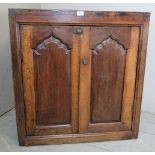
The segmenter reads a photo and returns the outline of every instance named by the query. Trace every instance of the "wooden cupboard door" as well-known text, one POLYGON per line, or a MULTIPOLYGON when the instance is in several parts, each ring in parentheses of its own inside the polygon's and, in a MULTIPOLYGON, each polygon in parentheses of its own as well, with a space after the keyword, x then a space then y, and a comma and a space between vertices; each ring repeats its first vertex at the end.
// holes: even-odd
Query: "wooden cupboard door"
POLYGON ((49 26, 41 25, 43 26, 35 25, 34 26, 28 25, 21 25, 20 28, 21 48, 22 58, 22 70, 23 74, 24 94, 26 121, 26 129, 27 135, 42 135, 55 134, 76 133, 78 130, 78 70, 79 66, 78 62, 79 56, 79 41, 78 37, 73 34, 73 26, 49 26))
POLYGON ((87 58, 89 63, 86 65, 82 63, 80 65, 80 81, 79 116, 80 120, 79 125, 79 129, 80 133, 87 132, 109 132, 116 131, 131 130, 132 124, 135 85, 136 77, 136 70, 138 50, 139 38, 140 31, 139 27, 123 26, 99 26, 97 27, 93 26, 89 28, 84 28, 83 39, 81 47, 82 47, 80 55, 81 61, 85 57, 87 58))

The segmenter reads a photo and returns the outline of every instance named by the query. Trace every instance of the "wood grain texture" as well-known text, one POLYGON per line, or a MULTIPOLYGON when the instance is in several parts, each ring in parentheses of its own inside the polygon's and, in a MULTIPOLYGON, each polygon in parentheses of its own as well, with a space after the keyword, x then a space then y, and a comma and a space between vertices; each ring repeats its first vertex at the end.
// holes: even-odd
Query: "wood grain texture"
POLYGON ((46 49, 49 44, 55 44, 59 47, 57 48, 61 48, 64 52, 65 54, 69 54, 70 53, 70 49, 68 49, 66 44, 65 44, 60 40, 52 35, 50 37, 44 40, 33 49, 33 52, 37 55, 41 55, 40 50, 46 49))
MULTIPOLYGON (((21 26, 21 37, 22 39, 21 48, 23 55, 23 73, 24 81, 23 79, 25 98, 26 115, 26 119, 27 135, 48 135, 55 134, 70 133, 77 132, 78 121, 77 123, 78 112, 74 113, 74 107, 78 107, 76 99, 78 95, 75 91, 78 89, 72 84, 78 81, 72 77, 71 68, 71 64, 72 58, 77 55, 76 46, 73 50, 74 54, 71 59, 71 50, 66 54, 63 44, 60 40, 52 38, 52 42, 49 38, 37 45, 37 53, 33 51, 31 44, 32 38, 32 26, 21 26), (71 96, 73 92, 75 99, 71 96), (71 98, 73 102, 71 107, 71 98)), ((74 70, 75 69, 79 70, 78 66, 75 66, 74 70)), ((72 37, 73 35, 65 37, 72 37)), ((67 48, 67 46, 64 47, 67 48)))
MULTIPOLYGON (((72 121, 71 122, 73 128, 73 132, 76 133, 79 131, 79 70, 80 72, 79 68, 80 54, 80 42, 81 44, 80 36, 76 35, 77 34, 73 34, 73 47, 71 55, 71 103, 72 107, 71 114, 72 121)), ((76 27, 77 26, 74 26, 74 30, 76 27)))
MULTIPOLYGON (((18 133, 18 137, 20 145, 60 144, 65 143, 71 143, 97 141, 114 140, 137 138, 139 125, 140 112, 144 75, 146 55, 147 40, 149 23, 149 13, 128 12, 114 12, 92 11, 85 11, 85 15, 80 17, 76 16, 76 11, 71 11, 57 10, 53 11, 47 10, 33 10, 10 9, 9 12, 11 43, 11 48, 13 68, 14 91, 16 107, 16 116, 18 133), (113 122, 91 123, 90 119, 92 114, 92 110, 90 110, 91 83, 91 77, 93 76, 91 68, 91 55, 100 56, 101 52, 105 45, 111 43, 122 51, 126 50, 130 52, 125 60, 125 77, 122 81, 125 79, 125 89, 123 103, 123 114, 121 119, 124 122, 113 122), (63 100, 62 104, 69 100, 68 104, 63 104, 62 109, 68 112, 68 116, 61 111, 60 117, 55 115, 52 119, 44 118, 40 118, 40 123, 36 124, 38 118, 35 111, 37 104, 35 103, 40 97, 34 95, 42 90, 36 91, 36 87, 39 87, 36 79, 40 76, 36 76, 35 72, 37 67, 34 67, 36 57, 38 57, 46 55, 47 58, 42 61, 38 61, 40 66, 49 66, 54 62, 56 63, 54 56, 49 58, 47 55, 52 54, 46 49, 37 48, 37 50, 44 50, 44 52, 39 52, 41 56, 31 51, 41 44, 45 45, 43 41, 52 37, 60 42, 63 48, 56 47, 55 43, 50 42, 50 46, 55 47, 50 50, 56 50, 58 56, 63 57, 64 51, 64 47, 70 50, 65 57, 69 56, 66 61, 70 69, 67 70, 62 59, 61 63, 64 65, 59 69, 63 72, 58 74, 58 66, 56 72, 56 76, 64 73, 64 77, 68 77, 67 80, 70 83, 68 89, 67 99, 56 98, 59 100, 63 100), (73 26, 75 28, 81 27, 84 31, 80 34, 74 34, 73 26), (131 70, 132 74, 131 79, 126 75, 129 75, 128 70, 131 70), (82 62, 83 58, 88 58, 88 65, 86 61, 82 62), (131 85, 132 92, 130 92, 130 83, 131 85), (126 96, 131 96, 128 98, 124 97, 126 96), (94 41, 92 37, 96 38, 94 41)), ((44 71, 49 75, 52 75, 45 69, 42 71, 40 80, 45 91, 46 91, 45 87, 50 89, 47 93, 43 92, 46 101, 50 101, 51 88, 44 79, 51 79, 42 75, 44 71), (50 97, 48 99, 46 95, 50 97)), ((114 110, 118 113, 114 116, 118 116, 120 109, 119 106, 114 110)), ((109 59, 103 60, 110 65, 109 59)), ((46 108, 48 115, 50 116, 49 108, 46 108)), ((107 113, 114 118, 113 113, 107 113)), ((122 60, 115 64, 122 64, 122 60)), ((61 77, 59 77, 55 80, 60 81, 61 77)), ((54 93, 58 94, 62 91, 54 92, 54 93)), ((60 96, 65 96, 65 90, 64 93, 60 96)), ((106 69, 104 65, 100 67, 106 69)), ((120 100, 120 96, 115 100, 120 100)), ((120 67, 122 71, 123 64, 120 67)), ((116 92, 119 94, 120 89, 116 92)), ((62 85, 66 85, 65 81, 62 85)), ((105 84, 108 85, 108 80, 105 84)), ((102 119, 97 117, 95 119, 102 119)), ((55 105, 53 107, 57 109, 55 105)), ((117 61, 117 56, 115 58, 117 61)), ((102 63, 97 61, 97 63, 102 63)), ((101 68, 101 73, 103 72, 101 68)))
POLYGON ((91 133, 100 133, 113 132, 117 132, 130 130, 121 123, 123 122, 109 122, 107 123, 90 123, 88 127, 88 132, 91 133))
MULTIPOLYGON (((71 99, 71 79, 70 74, 71 71, 70 52, 67 48, 60 40, 56 39, 52 36, 51 36, 45 40, 34 49, 38 52, 33 54, 34 64, 35 90, 37 98, 36 105, 36 120, 37 125, 67 124, 71 124, 71 116, 70 112, 71 104, 70 105, 71 99)), ((66 38, 69 37, 73 37, 68 35, 66 38)))
POLYGON ((133 137, 132 132, 130 131, 121 131, 119 132, 112 132, 100 133, 96 133, 78 134, 68 134, 49 136, 27 136, 25 139, 25 145, 29 146, 30 145, 36 145, 53 144, 57 144, 72 143, 76 143, 93 142, 97 142, 115 140, 119 140, 132 139, 133 137))
POLYGON ((81 36, 81 42, 80 59, 80 75, 79 96, 79 133, 81 133, 86 132, 88 127, 90 116, 90 92, 91 74, 91 52, 89 47, 90 27, 82 27, 83 31, 83 34, 81 36), (88 60, 88 64, 86 65, 85 66, 82 62, 84 58, 88 60))
MULTIPOLYGON (((98 43, 96 48, 92 51, 91 80, 91 122, 94 123, 99 123, 120 121, 121 116, 122 100, 122 96, 124 79, 125 61, 126 55, 126 51, 123 46, 118 41, 113 39, 112 39, 110 35, 106 40, 103 40, 100 44, 98 43)), ((96 40, 96 39, 93 34, 91 37, 92 42, 96 40)), ((126 41, 130 42, 130 38, 126 41)), ((125 31, 120 31, 121 34, 125 31)), ((102 29, 104 30, 104 26, 102 29)), ((123 38, 119 38, 122 39, 123 41, 123 38)), ((118 29, 119 31, 119 26, 118 29)), ((96 29, 98 32, 97 28, 96 29)), ((130 28, 129 31, 130 32, 130 28)), ((130 33, 129 34, 130 37, 130 33)))
POLYGON ((14 96, 15 107, 16 115, 17 131, 19 144, 22 145, 24 144, 25 140, 26 133, 25 118, 25 111, 24 102, 23 91, 22 70, 21 61, 22 63, 20 48, 20 43, 19 28, 19 24, 16 23, 16 17, 14 13, 10 9, 9 14, 9 22, 10 34, 11 48, 11 52, 13 76, 13 80, 14 96))
POLYGON ((126 61, 125 77, 124 82, 124 86, 123 101, 122 112, 122 116, 121 120, 124 125, 129 128, 131 128, 133 108, 134 95, 135 85, 136 73, 137 57, 139 42, 139 27, 132 27, 131 32, 131 40, 130 47, 127 52, 126 61))
POLYGON ((69 134, 73 133, 72 128, 73 127, 69 124, 62 124, 58 125, 60 124, 55 125, 49 124, 51 125, 39 125, 35 126, 35 129, 34 129, 32 134, 30 135, 35 136, 41 136, 54 135, 69 134))
POLYGON ((24 95, 24 99, 26 106, 25 105, 26 117, 26 130, 28 135, 32 133, 35 127, 35 119, 36 121, 35 114, 35 95, 34 84, 34 80, 33 59, 33 55, 30 44, 31 36, 31 26, 26 26, 22 27, 21 25, 20 29, 21 35, 21 48, 23 61, 22 64, 23 81, 24 95))
POLYGON ((47 26, 41 25, 34 25, 36 26, 32 26, 32 37, 31 46, 34 50, 40 43, 43 43, 43 41, 49 38, 51 37, 49 36, 52 36, 57 39, 61 41, 62 43, 66 45, 68 49, 71 49, 72 47, 72 37, 65 37, 68 36, 72 36, 73 31, 73 27, 71 26, 51 26, 45 25, 47 26))
POLYGON ((36 123, 39 124, 57 124, 66 123, 70 123, 71 119, 70 108, 71 93, 70 86, 71 81, 70 72, 71 68, 70 64, 72 43, 73 27, 69 26, 41 26, 37 25, 32 27, 32 31, 31 46, 32 50, 34 53, 33 57, 34 59, 35 90, 36 94, 36 114, 38 119, 36 123))
POLYGON ((142 24, 146 21, 147 21, 150 15, 150 13, 146 12, 142 13, 136 12, 123 12, 101 11, 85 11, 85 16, 77 16, 77 11, 75 10, 57 10, 53 11, 49 10, 37 10, 11 9, 11 10, 15 15, 16 13, 16 18, 17 22, 30 23, 48 23, 52 24, 71 25, 79 25, 79 23, 82 25, 88 25, 88 24, 92 25, 96 25, 101 24, 99 25, 108 24, 115 24, 113 25, 121 24, 125 25, 126 24, 130 25, 133 24, 142 24))
POLYGON ((138 136, 139 126, 141 110, 142 96, 143 91, 143 87, 145 71, 146 58, 147 50, 148 33, 149 31, 149 17, 147 22, 146 20, 141 27, 140 40, 138 56, 137 70, 137 74, 135 90, 135 97, 133 109, 133 116, 132 129, 134 137, 137 138, 138 136))
POLYGON ((121 26, 123 27, 115 26, 99 26, 95 27, 97 26, 93 26, 91 27, 90 36, 91 36, 90 39, 90 47, 92 50, 96 48, 98 44, 110 37, 117 41, 118 43, 122 45, 124 49, 128 49, 130 45, 130 39, 131 31, 131 27, 127 26, 121 26))
POLYGON ((37 124, 63 124, 70 123, 70 97, 71 99, 70 92, 70 57, 69 55, 65 55, 63 50, 59 49, 53 44, 51 44, 47 50, 42 55, 37 57, 35 54, 34 58, 35 78, 36 86, 36 90, 35 90, 37 97, 36 110, 37 120, 37 124), (53 50, 51 52, 51 49, 55 49, 53 50))

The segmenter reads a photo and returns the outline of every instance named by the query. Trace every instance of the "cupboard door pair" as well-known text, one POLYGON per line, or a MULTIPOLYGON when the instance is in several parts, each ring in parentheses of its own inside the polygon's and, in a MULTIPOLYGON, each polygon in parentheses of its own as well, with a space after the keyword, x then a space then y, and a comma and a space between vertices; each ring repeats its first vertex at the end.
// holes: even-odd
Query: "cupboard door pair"
POLYGON ((131 130, 132 125, 132 121, 134 94, 136 74, 136 69, 140 31, 139 27, 121 26, 61 26, 29 25, 20 25, 20 33, 22 60, 22 70, 25 108, 26 128, 27 135, 54 135, 61 134, 84 133, 97 133, 117 131, 131 130))

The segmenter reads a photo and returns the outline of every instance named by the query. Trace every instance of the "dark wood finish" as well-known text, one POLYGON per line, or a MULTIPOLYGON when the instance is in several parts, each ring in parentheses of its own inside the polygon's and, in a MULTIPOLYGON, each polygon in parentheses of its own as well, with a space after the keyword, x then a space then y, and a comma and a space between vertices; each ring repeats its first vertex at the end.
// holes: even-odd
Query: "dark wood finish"
MULTIPOLYGON (((36 100, 36 123, 37 125, 58 124, 70 124, 71 120, 70 107, 71 96, 70 83, 71 78, 70 75, 71 70, 70 63, 71 58, 70 60, 71 51, 68 46, 67 42, 64 43, 64 41, 72 40, 72 32, 73 27, 69 28, 70 27, 54 27, 54 32, 52 31, 50 36, 46 39, 39 43, 34 49, 41 48, 43 48, 33 53, 34 73, 35 88, 36 100), (59 38, 62 38, 60 37, 59 37, 62 32, 63 43, 59 38), (68 29, 70 29, 70 33, 66 33, 68 29), (62 48, 58 47, 60 46, 64 47, 62 48)), ((32 33, 35 37, 32 38, 39 38, 40 33, 38 37, 32 30, 32 33)), ((42 29, 46 29, 45 25, 42 29)))
POLYGON ((137 58, 138 56, 137 70, 137 74, 136 72, 137 77, 135 83, 135 98, 133 108, 133 116, 132 127, 133 135, 136 139, 138 137, 139 125, 140 117, 141 105, 143 89, 144 76, 145 72, 145 67, 146 57, 147 47, 148 35, 149 27, 149 23, 150 22, 146 21, 141 26, 140 40, 139 47, 139 52, 137 58))
POLYGON ((144 24, 145 21, 147 21, 150 15, 150 13, 146 12, 142 13, 136 12, 116 12, 112 11, 108 12, 104 11, 85 11, 85 15, 84 17, 80 16, 77 16, 77 11, 72 10, 66 11, 68 10, 57 10, 53 11, 47 10, 33 10, 21 9, 13 10, 12 8, 12 14, 16 14, 16 21, 20 23, 34 23, 38 24, 39 23, 49 24, 72 25, 89 25, 95 25, 102 24, 100 25, 107 24, 112 24, 116 25, 117 24, 121 24, 125 25, 126 24, 131 25, 144 24))
POLYGON ((111 122, 120 121, 121 117, 122 100, 123 90, 124 76, 125 66, 126 50, 129 45, 123 45, 125 44, 118 42, 121 40, 127 44, 131 43, 130 42, 130 28, 126 27, 92 27, 91 30, 91 37, 90 35, 92 45, 90 45, 92 48, 92 64, 91 93, 91 122, 93 123, 106 122, 111 122), (104 36, 104 38, 100 37, 104 36), (128 36, 126 37, 123 36, 128 36))
POLYGON ((93 80, 92 80, 95 84, 91 86, 92 91, 91 98, 92 105, 90 114, 92 119, 91 118, 90 123, 88 126, 88 132, 97 132, 114 131, 131 130, 131 126, 133 114, 133 109, 134 93, 136 73, 137 56, 139 39, 139 27, 131 27, 131 37, 130 46, 127 50, 123 49, 123 45, 117 45, 118 42, 112 43, 112 40, 110 36, 108 43, 107 41, 103 41, 101 45, 97 48, 95 52, 92 51, 92 58, 94 55, 98 57, 102 56, 100 50, 106 55, 106 50, 112 48, 107 46, 111 45, 113 47, 111 51, 108 51, 108 54, 113 54, 113 56, 108 55, 105 60, 101 60, 98 58, 96 62, 91 65, 97 65, 103 63, 104 65, 100 68, 105 69, 103 73, 99 68, 93 68, 95 72, 96 73, 91 75, 93 80), (106 76, 106 73, 109 74, 112 66, 113 74, 116 74, 106 78, 110 81, 103 83, 104 79, 100 80, 93 78, 101 75, 106 76), (117 60, 121 65, 121 61, 123 65, 121 72, 121 66, 117 68, 117 60), (111 83, 115 81, 119 81, 113 85, 111 83), (119 80, 121 76, 122 76, 122 81, 119 80), (111 65, 114 60, 115 63, 111 65), (120 57, 119 62, 117 59, 120 57), (99 90, 97 92, 93 90, 99 90), (119 52, 123 52, 122 54, 119 52), (112 79, 112 77, 116 77, 112 79), (112 102, 108 102, 112 100, 112 102), (114 101, 117 100, 117 102, 114 101))
POLYGON ((44 136, 28 136, 25 138, 25 142, 24 144, 28 146, 31 145, 37 145, 52 144, 56 144, 73 143, 77 143, 82 142, 80 143, 89 142, 95 142, 115 140, 121 140, 130 139, 134 138, 132 132, 130 131, 122 131, 118 132, 114 132, 98 133, 90 134, 92 133, 82 134, 72 134, 62 135, 44 136))
POLYGON ((90 104, 90 86, 91 68, 91 58, 89 45, 90 29, 89 27, 83 27, 83 33, 81 39, 81 43, 80 60, 80 76, 79 93, 79 133, 81 133, 86 132, 90 117, 89 115, 90 107, 89 102, 90 104), (82 60, 86 58, 88 60, 88 64, 84 66, 82 60))
POLYGON ((137 138, 139 125, 140 112, 145 64, 149 19, 150 13, 126 12, 103 12, 85 11, 83 16, 76 16, 77 11, 62 11, 10 9, 9 14, 12 58, 16 113, 18 136, 20 145, 54 144, 83 142, 137 138))
POLYGON ((91 27, 90 36, 91 36, 90 39, 90 45, 91 49, 95 49, 97 46, 97 45, 101 43, 110 37, 120 45, 122 45, 124 49, 128 49, 130 46, 131 29, 131 27, 129 26, 121 26, 123 27, 116 26, 118 27, 114 26, 104 26, 100 27, 102 26, 95 27, 97 26, 93 26, 91 27))
POLYGON ((133 116, 133 112, 134 94, 135 84, 136 76, 136 72, 137 58, 139 42, 139 32, 140 32, 138 27, 132 27, 131 33, 131 37, 130 48, 128 50, 126 58, 126 67, 125 71, 124 86, 123 98, 122 113, 121 122, 122 120, 123 125, 127 126, 126 127, 131 129, 131 124, 133 116))
MULTIPOLYGON (((71 111, 75 108, 71 108, 71 74, 71 52, 75 53, 73 48, 73 52, 67 44, 62 42, 61 39, 55 37, 53 32, 46 38, 41 41, 36 47, 32 46, 31 40, 34 40, 33 33, 35 28, 32 26, 22 25, 20 28, 21 39, 21 43, 22 59, 23 59, 22 66, 23 78, 24 92, 26 123, 26 130, 28 135, 45 135, 50 134, 73 133, 76 128, 72 126, 78 123, 75 119, 71 121, 71 112, 73 117, 75 114, 71 111), (74 120, 76 123, 72 124, 74 120)), ((65 36, 72 38, 73 34, 72 32, 65 36)), ((62 33, 62 29, 68 29, 68 27, 61 28, 59 27, 62 33)), ((73 31, 73 27, 69 30, 73 31)), ((59 29, 56 30, 59 31, 59 29)))
POLYGON ((11 49, 12 62, 13 78, 14 96, 15 101, 16 115, 16 119, 18 134, 18 140, 20 145, 26 144, 25 143, 26 132, 25 119, 25 111, 23 95, 23 88, 22 79, 21 64, 21 60, 20 45, 19 40, 20 38, 18 34, 19 30, 19 26, 16 22, 16 16, 13 12, 15 11, 11 10, 9 12, 9 23, 10 31, 11 49))

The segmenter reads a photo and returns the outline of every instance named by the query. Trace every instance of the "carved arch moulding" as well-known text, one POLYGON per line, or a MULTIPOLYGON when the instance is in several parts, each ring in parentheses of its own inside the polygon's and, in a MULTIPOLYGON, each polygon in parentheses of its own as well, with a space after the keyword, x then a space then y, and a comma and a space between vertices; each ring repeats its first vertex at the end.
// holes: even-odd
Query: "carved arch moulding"
POLYGON ((65 54, 69 54, 71 50, 72 49, 68 48, 67 44, 63 43, 61 40, 61 39, 54 37, 56 36, 51 35, 49 38, 45 39, 39 44, 38 43, 37 47, 32 49, 33 52, 37 55, 41 55, 40 50, 45 49, 47 48, 49 44, 53 43, 57 45, 58 47, 63 49, 65 54))
POLYGON ((107 46, 111 44, 111 45, 116 46, 114 47, 120 49, 120 52, 125 52, 129 49, 127 48, 121 43, 120 43, 118 39, 116 39, 111 35, 106 39, 101 42, 102 43, 97 44, 95 48, 90 50, 92 51, 92 53, 96 55, 98 55, 100 50, 105 48, 107 46))

